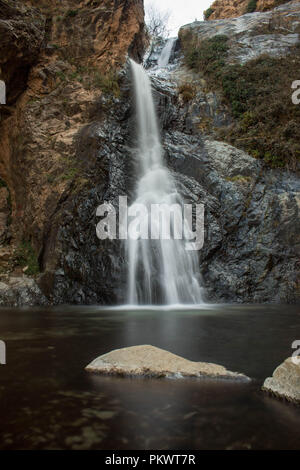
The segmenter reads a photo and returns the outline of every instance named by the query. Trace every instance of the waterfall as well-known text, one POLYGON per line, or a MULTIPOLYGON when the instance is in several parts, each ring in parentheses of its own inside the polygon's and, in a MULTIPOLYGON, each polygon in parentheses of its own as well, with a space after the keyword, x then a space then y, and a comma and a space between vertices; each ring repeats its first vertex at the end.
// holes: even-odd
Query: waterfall
POLYGON ((176 43, 176 38, 170 38, 172 39, 168 39, 168 40, 162 51, 157 63, 158 65, 158 67, 165 67, 168 65, 173 48, 175 41, 176 43))
MULTIPOLYGON (((195 304, 202 303, 202 299, 197 252, 186 251, 186 241, 182 239, 161 239, 134 239, 130 236, 127 244, 128 266, 128 299, 130 304, 195 304)), ((130 60, 133 77, 136 102, 138 133, 138 144, 137 161, 139 173, 135 196, 135 201, 129 210, 140 205, 150 210, 153 204, 159 204, 163 210, 160 221, 169 217, 168 208, 175 203, 182 207, 183 202, 177 190, 175 181, 171 174, 164 164, 162 148, 152 93, 150 80, 142 66, 130 60)), ((140 227, 148 216, 147 214, 139 214, 140 227)), ((172 221, 172 233, 176 232, 176 216, 172 221)), ((151 234, 161 228, 154 226, 151 218, 151 234)))

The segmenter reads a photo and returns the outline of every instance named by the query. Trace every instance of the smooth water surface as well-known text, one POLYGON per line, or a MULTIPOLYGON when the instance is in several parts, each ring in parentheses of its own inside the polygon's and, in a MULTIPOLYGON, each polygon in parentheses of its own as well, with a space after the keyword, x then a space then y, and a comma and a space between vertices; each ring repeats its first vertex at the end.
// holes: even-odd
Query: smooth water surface
POLYGON ((300 337, 300 307, 275 306, 211 306, 190 310, 172 309, 134 310, 116 309, 106 310, 95 307, 64 307, 46 310, 0 310, 0 338, 7 343, 7 365, 0 365, 1 449, 270 449, 300 449, 300 408, 268 396, 259 390, 263 380, 286 358, 292 354, 291 343, 300 337), (250 383, 190 379, 144 379, 105 377, 88 374, 83 368, 94 358, 113 349, 140 344, 150 344, 163 348, 192 360, 214 362, 224 365, 231 370, 245 373, 253 379, 250 383))

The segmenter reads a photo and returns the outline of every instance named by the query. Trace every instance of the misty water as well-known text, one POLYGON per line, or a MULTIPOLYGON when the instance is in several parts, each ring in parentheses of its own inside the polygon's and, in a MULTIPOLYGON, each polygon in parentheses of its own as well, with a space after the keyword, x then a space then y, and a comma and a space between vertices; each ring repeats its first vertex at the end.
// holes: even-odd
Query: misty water
POLYGON ((300 408, 269 396, 260 390, 262 383, 282 361, 292 354, 291 343, 300 336, 300 308, 284 306, 251 306, 223 305, 189 310, 159 309, 128 310, 122 309, 101 309, 97 307, 59 307, 55 309, 34 309, 2 310, 0 316, 0 332, 7 345, 7 365, 0 365, 0 401, 1 411, 0 432, 2 449, 28 448, 41 449, 49 448, 116 449, 214 449, 225 448, 242 449, 299 448, 300 436, 300 408), (231 370, 245 373, 253 379, 250 383, 192 379, 141 379, 106 377, 88 374, 83 368, 94 358, 111 350, 139 344, 151 344, 193 360, 219 363, 231 370))

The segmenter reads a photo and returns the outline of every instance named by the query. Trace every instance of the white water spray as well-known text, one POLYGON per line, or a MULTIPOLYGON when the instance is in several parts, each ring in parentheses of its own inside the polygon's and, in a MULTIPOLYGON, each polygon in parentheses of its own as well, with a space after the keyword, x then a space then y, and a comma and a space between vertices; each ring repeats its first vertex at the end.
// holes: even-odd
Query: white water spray
MULTIPOLYGON (((198 304, 202 302, 197 252, 190 252, 185 249, 185 240, 170 239, 146 240, 141 239, 135 240, 129 239, 127 247, 128 251, 128 300, 130 304, 198 304)), ((137 183, 135 204, 142 204, 150 210, 151 204, 159 204, 167 210, 173 204, 183 205, 174 180, 163 161, 163 150, 161 145, 150 80, 143 67, 131 60, 131 66, 133 75, 137 112, 138 134, 138 160, 140 176, 137 183)), ((173 219, 173 233, 177 221, 173 219)), ((162 220, 170 214, 162 214, 162 220)), ((151 227, 151 231, 156 229, 156 227, 151 227)), ((140 219, 140 226, 144 221, 140 219)))
POLYGON ((172 39, 168 39, 168 40, 162 51, 157 63, 158 63, 158 67, 165 67, 168 65, 173 48, 174 45, 176 41, 176 38, 170 38, 172 39))

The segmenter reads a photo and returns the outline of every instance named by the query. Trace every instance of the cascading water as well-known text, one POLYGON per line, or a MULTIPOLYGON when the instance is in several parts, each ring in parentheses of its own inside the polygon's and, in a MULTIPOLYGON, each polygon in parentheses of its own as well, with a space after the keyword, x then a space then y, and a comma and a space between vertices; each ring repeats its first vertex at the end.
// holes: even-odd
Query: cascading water
MULTIPOLYGON (((202 303, 202 298, 197 253, 186 250, 186 241, 182 239, 161 239, 133 239, 129 236, 128 245, 128 297, 129 304, 195 304, 202 303)), ((138 155, 139 177, 136 190, 136 199, 132 207, 140 204, 148 209, 148 214, 139 215, 140 226, 147 222, 152 205, 159 204, 162 210, 160 221, 169 217, 168 208, 175 203, 182 206, 183 202, 177 190, 175 181, 164 164, 163 153, 153 100, 150 80, 142 66, 131 60, 136 102, 138 129, 138 155)), ((151 221, 150 233, 160 233, 160 227, 153 226, 153 219, 151 221)), ((176 228, 176 217, 173 221, 172 233, 176 228)))
POLYGON ((176 41, 176 38, 169 38, 167 42, 162 51, 157 63, 158 65, 158 67, 165 67, 168 65, 173 48, 174 45, 176 41))

